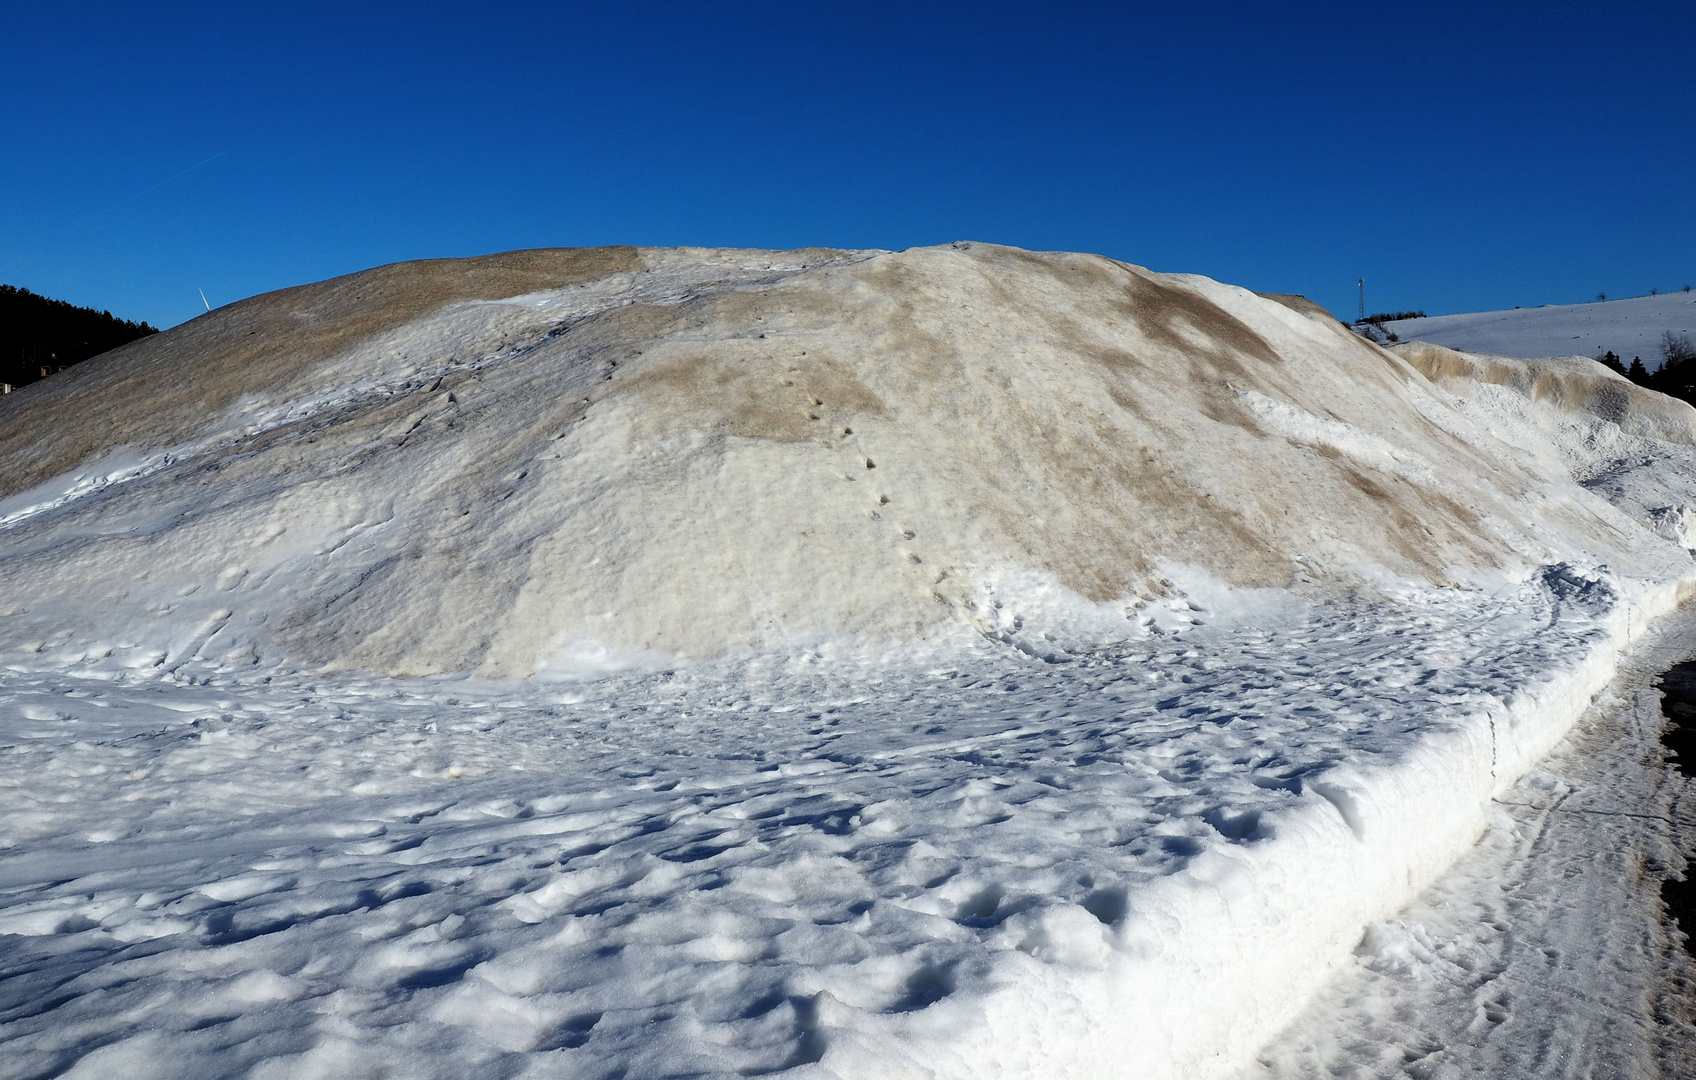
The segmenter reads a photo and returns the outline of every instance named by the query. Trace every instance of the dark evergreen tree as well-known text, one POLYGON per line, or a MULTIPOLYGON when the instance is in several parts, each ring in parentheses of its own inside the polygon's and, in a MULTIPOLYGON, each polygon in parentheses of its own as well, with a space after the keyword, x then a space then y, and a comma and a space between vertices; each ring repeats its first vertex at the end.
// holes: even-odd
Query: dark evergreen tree
POLYGON ((1610 350, 1605 353, 1598 361, 1602 365, 1619 374, 1625 375, 1627 372, 1619 357, 1610 350))
POLYGON ((147 323, 117 319, 108 311, 98 311, 43 297, 19 287, 0 285, 0 382, 21 386, 144 336, 159 332, 147 323))
POLYGON ((1650 381, 1649 373, 1639 357, 1634 357, 1626 373, 1628 378, 1639 385, 1648 386, 1650 381))

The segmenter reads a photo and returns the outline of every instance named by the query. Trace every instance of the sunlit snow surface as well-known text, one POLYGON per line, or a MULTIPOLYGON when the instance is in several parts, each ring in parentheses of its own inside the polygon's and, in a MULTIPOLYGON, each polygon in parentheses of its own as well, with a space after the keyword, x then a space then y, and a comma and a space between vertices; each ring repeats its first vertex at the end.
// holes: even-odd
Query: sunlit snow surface
MULTIPOLYGON (((1395 606, 1308 607, 1247 627, 1191 611, 1187 630, 1052 662, 982 639, 885 652, 870 647, 751 658, 590 683, 509 683, 126 669, 113 657, 11 655, 0 686, 0 1077, 228 1076, 657 1077, 805 1072, 892 1076, 913 1073, 912 1049, 973 1037, 1010 987, 1022 994, 1018 1022, 1001 1026, 997 1061, 1066 1067, 1068 1026, 1090 1018, 1103 982, 1146 980, 1178 933, 1222 929, 1265 900, 1266 850, 1277 848, 1279 873, 1342 907, 1373 907, 1325 852, 1392 840, 1373 833, 1374 768, 1406 768, 1422 743, 1476 735, 1524 696, 1603 651, 1616 602, 1606 583, 1550 574, 1499 592, 1411 591, 1395 606)), ((1222 940, 1216 948, 1277 959, 1278 940, 1222 940)), ((947 1049, 970 1068, 972 1046, 947 1049)))
POLYGON ((34 485, 0 506, 0 1077, 791 1077, 893 1080, 1367 1074, 1431 1035, 1416 1023, 1379 1024, 1382 984, 1350 977, 1425 947, 1398 912, 1472 849, 1515 782, 1555 747, 1648 624, 1689 592, 1696 527, 1696 414, 1579 361, 1530 364, 1369 347, 1297 302, 1093 259, 963 245, 905 253, 828 253, 802 267, 763 253, 637 252, 642 269, 506 303, 460 302, 302 366, 267 392, 247 392, 239 310, 209 317, 198 349, 225 362, 227 408, 154 423, 166 380, 120 382, 112 365, 7 400, 41 406, 34 485), (140 451, 78 449, 88 416, 126 417, 140 451), (1365 985, 1334 1012, 1353 1030, 1340 1036, 1301 1010, 1365 985), (913 362, 940 340, 952 366, 913 362))
POLYGON ((1662 362, 1662 337, 1669 331, 1677 335, 1696 336, 1696 293, 1683 291, 1593 303, 1542 306, 1499 311, 1466 313, 1387 322, 1382 327, 1405 340, 1420 340, 1460 350, 1525 358, 1568 356, 1598 357, 1611 350, 1628 365, 1633 357, 1641 358, 1651 371, 1662 362))

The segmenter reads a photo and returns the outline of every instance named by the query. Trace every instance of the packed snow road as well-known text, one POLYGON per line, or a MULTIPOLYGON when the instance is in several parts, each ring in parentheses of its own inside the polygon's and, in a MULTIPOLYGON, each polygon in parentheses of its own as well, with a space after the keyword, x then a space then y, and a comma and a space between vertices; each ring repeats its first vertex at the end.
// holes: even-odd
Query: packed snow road
MULTIPOLYGON (((1058 1075, 1100 1068, 1087 1057, 1104 1037, 1156 1038, 1170 1068, 1215 1071, 1260 1043, 1222 1044, 1210 1024, 1274 1030, 1326 975, 1314 949, 1349 956, 1364 910, 1382 918, 1396 907, 1332 854, 1408 844, 1372 775, 1419 777, 1429 740, 1511 721, 1514 697, 1584 663, 1606 636, 1607 588, 1538 580, 1491 597, 1445 589, 1404 595, 1398 605, 1241 611, 1167 613, 1166 632, 1102 652, 1046 659, 978 638, 891 653, 822 650, 573 684, 297 675, 247 679, 211 668, 148 676, 103 657, 16 657, 0 679, 0 1042, 0 1077, 570 1076, 917 1075, 916 1047, 956 1073, 1058 1075), (1103 1027, 1102 1010, 1149 986, 1167 1000, 1103 1027), (1196 1044, 1215 1048, 1207 1061, 1183 1060, 1196 1044)), ((1435 835, 1456 796, 1428 775, 1434 800, 1413 825, 1435 835)))
POLYGON ((1669 923, 1660 900, 1661 884, 1696 852, 1696 782, 1663 759, 1661 694, 1651 684, 1670 666, 1696 656, 1696 611, 1686 610, 1670 618, 1625 658, 1619 675, 1560 749, 1496 802, 1491 826, 1475 850, 1397 916, 1369 928, 1349 961, 1296 1022, 1262 1052, 1246 1078, 1403 1077, 1426 1079, 1552 1077, 1678 1078, 1696 1075, 1696 959, 1675 938, 1696 928, 1669 923))

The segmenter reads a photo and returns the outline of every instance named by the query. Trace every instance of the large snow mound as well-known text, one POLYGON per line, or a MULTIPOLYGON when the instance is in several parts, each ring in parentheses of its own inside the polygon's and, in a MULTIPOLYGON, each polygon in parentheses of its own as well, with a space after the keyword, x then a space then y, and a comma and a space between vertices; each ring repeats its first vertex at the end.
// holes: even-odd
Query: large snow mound
POLYGON ((1503 445, 1407 361, 1360 340, 1310 305, 1088 256, 962 244, 894 253, 595 249, 399 265, 241 302, 69 372, 1 402, 1 641, 73 642, 163 665, 194 656, 416 674, 571 677, 829 637, 908 640, 967 626, 1047 653, 1138 637, 1176 593, 1175 567, 1239 588, 1293 587, 1331 597, 1405 580, 1440 586, 1526 578, 1546 563, 1606 564, 1628 580, 1661 581, 1684 572, 1686 557, 1575 486, 1561 465, 1503 445))

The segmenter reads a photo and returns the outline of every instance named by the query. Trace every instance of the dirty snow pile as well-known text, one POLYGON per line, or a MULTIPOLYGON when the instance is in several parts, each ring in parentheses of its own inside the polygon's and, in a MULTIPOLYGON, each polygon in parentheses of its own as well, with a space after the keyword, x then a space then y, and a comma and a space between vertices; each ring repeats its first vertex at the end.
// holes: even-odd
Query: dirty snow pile
POLYGON ((1570 305, 1552 305, 1487 312, 1466 313, 1384 322, 1382 329, 1403 339, 1415 339, 1459 350, 1521 358, 1580 356, 1591 358, 1612 351, 1627 364, 1636 356, 1652 371, 1661 363, 1663 334, 1668 333, 1696 338, 1696 291, 1685 290, 1653 295, 1570 305))
POLYGON ((1293 1017, 1362 934, 1460 857, 1485 826, 1487 803, 1554 747, 1630 641, 1695 583, 1696 411, 1576 362, 1536 363, 1363 342, 1311 304, 1085 256, 959 244, 897 253, 594 249, 397 265, 236 304, 0 400, 0 1077, 71 1076, 1191 1076, 1229 1075, 1293 1017))

